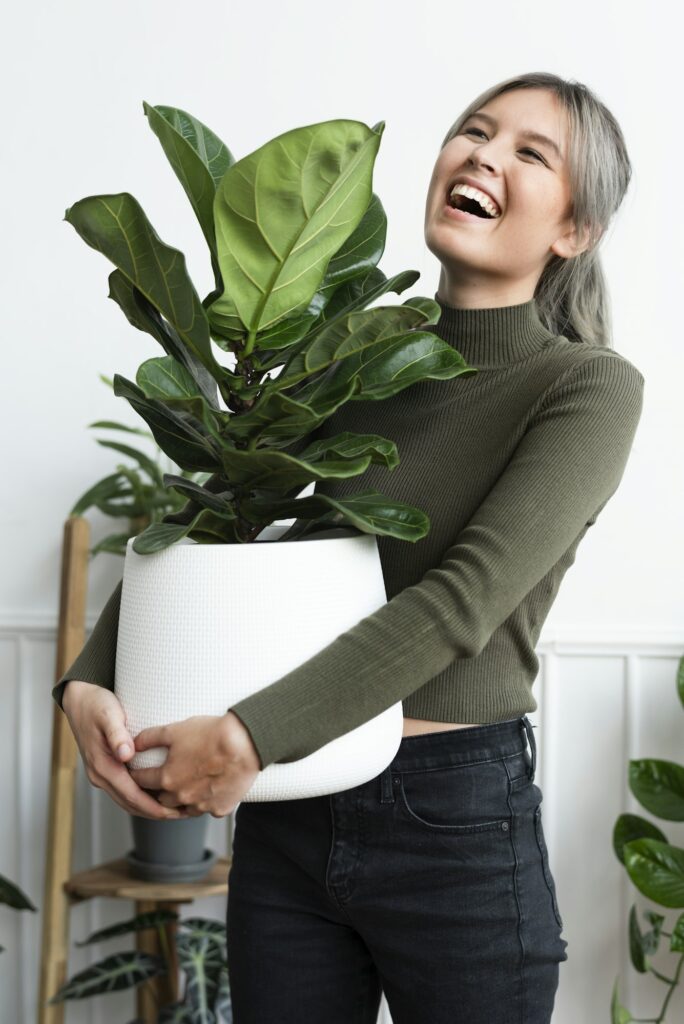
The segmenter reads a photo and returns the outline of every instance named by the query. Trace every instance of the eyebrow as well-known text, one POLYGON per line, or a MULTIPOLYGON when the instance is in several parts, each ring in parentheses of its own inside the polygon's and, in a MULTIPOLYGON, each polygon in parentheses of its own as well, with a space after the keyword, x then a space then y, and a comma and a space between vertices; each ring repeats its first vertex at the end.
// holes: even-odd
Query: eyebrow
MULTIPOLYGON (((553 151, 560 160, 563 159, 559 148, 555 142, 546 136, 533 130, 525 130, 520 132, 521 136, 547 146, 553 151)), ((468 118, 477 117, 489 122, 494 125, 497 123, 495 118, 483 112, 475 112, 468 118)))

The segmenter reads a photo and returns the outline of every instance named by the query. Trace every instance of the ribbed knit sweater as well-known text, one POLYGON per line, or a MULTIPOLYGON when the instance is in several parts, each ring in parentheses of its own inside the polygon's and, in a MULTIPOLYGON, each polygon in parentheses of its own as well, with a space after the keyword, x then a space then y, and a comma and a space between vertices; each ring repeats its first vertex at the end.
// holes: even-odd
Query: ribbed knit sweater
MULTIPOLYGON (((402 700, 404 716, 447 723, 491 723, 518 717, 538 708, 531 689, 540 664, 534 651, 541 629, 581 540, 618 487, 629 455, 643 405, 644 378, 634 364, 615 350, 554 335, 542 323, 535 300, 510 306, 469 309, 451 307, 434 295, 443 312, 433 330, 479 372, 447 380, 420 381, 387 400, 347 402, 307 439, 331 437, 343 431, 378 434, 396 442, 401 463, 393 470, 374 464, 358 477, 317 482, 315 492, 341 498, 370 487, 428 513, 431 531, 416 543, 381 536, 377 537, 388 601, 288 674, 230 707, 249 730, 262 766, 299 760, 402 700)), ((60 706, 64 687, 71 678, 94 682, 113 690, 121 581, 110 597, 83 650, 52 691, 60 706)))

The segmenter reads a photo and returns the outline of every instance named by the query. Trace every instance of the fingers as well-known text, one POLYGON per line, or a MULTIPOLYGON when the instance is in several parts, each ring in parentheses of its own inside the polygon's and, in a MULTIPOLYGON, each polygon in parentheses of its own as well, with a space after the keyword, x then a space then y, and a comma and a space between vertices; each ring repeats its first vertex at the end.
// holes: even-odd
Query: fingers
POLYGON ((115 758, 121 762, 125 762, 131 758, 135 752, 135 748, 133 739, 128 731, 122 722, 107 722, 104 727, 105 736, 110 750, 115 758))
POLYGON ((172 741, 171 731, 169 725, 165 725, 149 727, 142 730, 135 736, 135 746, 137 751, 143 751, 155 746, 170 746, 172 741))
POLYGON ((90 782, 98 788, 103 788, 115 802, 130 814, 162 820, 178 819, 183 816, 174 808, 165 808, 144 790, 137 785, 125 763, 135 752, 134 742, 125 725, 125 717, 122 706, 113 693, 96 688, 99 693, 82 698, 78 708, 79 713, 71 725, 90 782), (128 749, 117 753, 122 746, 128 749))
POLYGON ((138 768, 133 768, 129 769, 130 775, 139 786, 148 790, 160 790, 162 787, 162 772, 165 772, 167 766, 163 765, 158 767, 138 768))
POLYGON ((131 814, 161 820, 175 820, 182 816, 177 809, 164 807, 153 796, 137 785, 124 765, 119 765, 112 759, 109 764, 101 765, 95 771, 99 777, 99 785, 110 795, 112 799, 131 814))

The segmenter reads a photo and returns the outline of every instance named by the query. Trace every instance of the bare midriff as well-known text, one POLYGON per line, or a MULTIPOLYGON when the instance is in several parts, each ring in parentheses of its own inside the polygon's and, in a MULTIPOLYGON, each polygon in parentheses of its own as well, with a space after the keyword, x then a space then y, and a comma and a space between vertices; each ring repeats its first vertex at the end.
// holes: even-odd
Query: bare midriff
POLYGON ((480 723, 471 723, 463 724, 438 722, 405 717, 403 728, 403 736, 410 736, 425 733, 467 728, 476 727, 480 723))

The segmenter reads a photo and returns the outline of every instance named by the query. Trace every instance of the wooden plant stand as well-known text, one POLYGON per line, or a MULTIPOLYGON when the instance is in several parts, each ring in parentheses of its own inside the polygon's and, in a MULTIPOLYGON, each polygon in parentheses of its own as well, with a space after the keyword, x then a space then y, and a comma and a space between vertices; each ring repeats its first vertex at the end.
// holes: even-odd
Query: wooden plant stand
MULTIPOLYGON (((72 874, 76 775, 79 756, 77 745, 65 714, 54 703, 53 713, 52 749, 44 887, 40 977, 37 1024, 63 1024, 66 1002, 48 1005, 47 1001, 67 981, 70 908, 84 900, 101 897, 135 901, 135 914, 164 908, 178 913, 179 906, 207 896, 227 894, 231 857, 218 858, 205 877, 197 882, 158 883, 136 879, 124 857, 72 874)), ((84 644, 90 527, 85 517, 71 516, 64 525, 55 683, 77 655, 84 644)), ((174 937, 176 923, 165 926, 167 942, 173 961, 173 969, 168 975, 151 979, 137 990, 137 1016, 148 1022, 155 1022, 158 1006, 178 998, 178 971, 174 937)), ((136 934, 136 949, 161 956, 159 933, 151 929, 136 934)))

